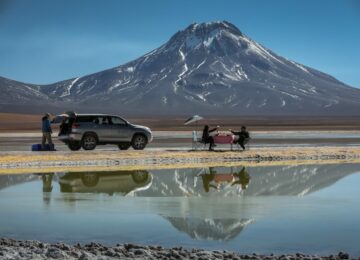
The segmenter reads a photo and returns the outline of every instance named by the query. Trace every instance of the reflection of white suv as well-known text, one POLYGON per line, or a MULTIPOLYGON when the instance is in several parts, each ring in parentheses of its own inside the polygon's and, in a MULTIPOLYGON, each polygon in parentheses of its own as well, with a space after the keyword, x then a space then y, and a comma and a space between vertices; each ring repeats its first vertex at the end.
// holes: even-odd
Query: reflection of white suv
POLYGON ((136 171, 122 171, 100 172, 69 172, 67 173, 59 179, 60 188, 61 192, 88 193, 106 193, 110 194, 117 193, 121 193, 125 195, 132 191, 146 188, 150 186, 152 178, 151 174, 144 170, 140 170, 136 171))
POLYGON ((97 145, 114 144, 118 145, 119 149, 124 150, 128 149, 131 145, 136 150, 141 150, 145 148, 148 143, 152 141, 152 132, 148 127, 132 124, 119 116, 102 114, 74 114, 64 119, 60 125, 59 140, 68 145, 69 149, 74 151, 79 150, 81 147, 85 150, 93 150, 97 145))

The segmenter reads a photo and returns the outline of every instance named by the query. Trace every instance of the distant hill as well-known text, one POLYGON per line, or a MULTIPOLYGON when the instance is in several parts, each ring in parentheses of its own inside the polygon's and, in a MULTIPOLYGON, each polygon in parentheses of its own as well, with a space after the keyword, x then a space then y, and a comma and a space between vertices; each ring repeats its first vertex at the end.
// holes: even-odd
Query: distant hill
POLYGON ((44 113, 44 111, 62 111, 62 107, 69 106, 60 100, 55 100, 51 98, 45 93, 42 91, 48 86, 39 86, 31 84, 24 83, 0 77, 0 112, 23 113, 44 113))
POLYGON ((346 85, 329 75, 280 56, 246 36, 230 22, 196 23, 177 33, 166 43, 153 51, 129 63, 93 74, 48 85, 39 86, 13 81, 0 77, 1 94, 0 108, 5 112, 37 111, 48 105, 55 110, 100 111, 104 112, 125 113, 133 115, 185 115, 197 113, 205 115, 295 115, 299 116, 310 115, 360 115, 360 90, 346 85))

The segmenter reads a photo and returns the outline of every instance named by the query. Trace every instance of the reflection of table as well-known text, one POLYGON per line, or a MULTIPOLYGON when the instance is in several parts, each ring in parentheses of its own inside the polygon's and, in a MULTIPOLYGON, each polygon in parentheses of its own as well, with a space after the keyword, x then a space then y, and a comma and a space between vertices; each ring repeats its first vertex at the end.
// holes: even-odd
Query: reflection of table
POLYGON ((214 179, 214 181, 218 183, 225 182, 233 182, 234 180, 235 179, 233 174, 215 174, 214 179))

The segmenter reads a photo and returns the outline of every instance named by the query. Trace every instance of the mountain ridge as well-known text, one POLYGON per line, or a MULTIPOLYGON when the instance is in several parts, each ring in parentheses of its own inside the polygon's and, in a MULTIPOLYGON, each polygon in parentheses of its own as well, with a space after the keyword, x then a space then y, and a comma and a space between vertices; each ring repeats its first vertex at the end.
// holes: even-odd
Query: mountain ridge
POLYGON ((95 73, 47 85, 37 85, 18 83, 15 89, 19 94, 8 95, 14 91, 0 82, 0 86, 5 90, 1 95, 1 99, 26 105, 30 99, 22 98, 33 96, 35 100, 45 105, 70 108, 79 111, 92 109, 105 112, 117 112, 137 114, 160 114, 181 115, 198 113, 203 114, 226 115, 346 115, 360 111, 360 90, 351 87, 329 75, 296 62, 286 59, 267 49, 242 33, 235 25, 225 21, 204 23, 194 23, 176 33, 163 45, 136 59, 119 66, 95 73))

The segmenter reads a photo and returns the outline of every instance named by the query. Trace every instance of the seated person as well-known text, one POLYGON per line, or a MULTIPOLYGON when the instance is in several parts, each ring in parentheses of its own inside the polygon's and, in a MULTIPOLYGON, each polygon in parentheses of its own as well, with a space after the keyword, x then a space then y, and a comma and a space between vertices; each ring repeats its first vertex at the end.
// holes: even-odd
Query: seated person
POLYGON ((108 125, 109 123, 108 118, 106 117, 102 117, 102 121, 101 124, 104 125, 108 125))
POLYGON ((209 143, 210 144, 209 149, 209 151, 212 151, 213 149, 213 147, 217 146, 214 143, 214 139, 211 135, 210 137, 210 133, 215 131, 219 128, 217 127, 213 129, 209 130, 209 126, 207 125, 206 124, 203 130, 202 139, 202 140, 205 144, 209 143))
POLYGON ((244 151, 245 149, 245 145, 248 141, 250 137, 249 132, 247 131, 245 126, 242 126, 240 132, 232 131, 230 128, 231 133, 238 136, 238 138, 236 142, 241 146, 244 151))

